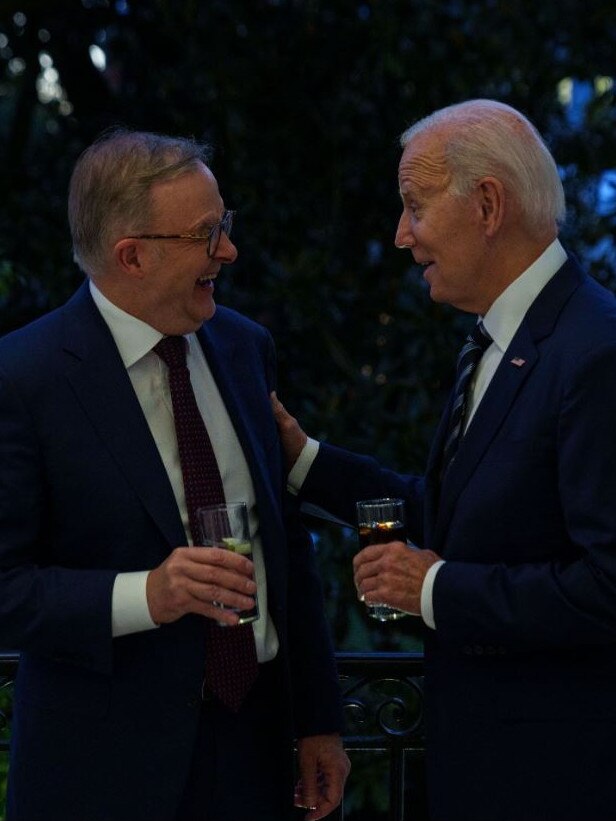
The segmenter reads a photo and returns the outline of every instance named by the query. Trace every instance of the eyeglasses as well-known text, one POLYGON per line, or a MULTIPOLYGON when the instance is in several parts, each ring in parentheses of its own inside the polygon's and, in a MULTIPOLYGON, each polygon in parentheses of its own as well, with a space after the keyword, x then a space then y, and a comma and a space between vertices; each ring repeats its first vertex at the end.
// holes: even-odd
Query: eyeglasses
POLYGON ((229 210, 225 210, 220 221, 212 226, 206 234, 202 235, 190 233, 178 234, 145 234, 133 235, 127 238, 131 239, 166 240, 187 240, 207 242, 207 254, 211 259, 216 253, 220 242, 221 234, 224 232, 227 237, 230 237, 235 211, 229 210))

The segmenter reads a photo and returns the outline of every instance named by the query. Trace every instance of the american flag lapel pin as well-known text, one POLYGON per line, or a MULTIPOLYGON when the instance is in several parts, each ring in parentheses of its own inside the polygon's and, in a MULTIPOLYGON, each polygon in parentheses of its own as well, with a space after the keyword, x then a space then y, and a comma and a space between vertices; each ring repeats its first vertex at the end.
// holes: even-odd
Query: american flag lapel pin
POLYGON ((521 367, 525 364, 526 360, 520 357, 515 357, 510 360, 512 365, 513 364, 517 367, 521 367))

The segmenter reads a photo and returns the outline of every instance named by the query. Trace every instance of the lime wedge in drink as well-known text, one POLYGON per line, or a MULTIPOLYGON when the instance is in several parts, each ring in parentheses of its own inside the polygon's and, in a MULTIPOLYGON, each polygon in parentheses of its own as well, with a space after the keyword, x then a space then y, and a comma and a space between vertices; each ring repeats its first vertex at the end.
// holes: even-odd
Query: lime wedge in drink
POLYGON ((226 548, 242 555, 246 555, 251 553, 251 544, 248 542, 243 542, 239 539, 234 537, 225 537, 221 540, 226 548))

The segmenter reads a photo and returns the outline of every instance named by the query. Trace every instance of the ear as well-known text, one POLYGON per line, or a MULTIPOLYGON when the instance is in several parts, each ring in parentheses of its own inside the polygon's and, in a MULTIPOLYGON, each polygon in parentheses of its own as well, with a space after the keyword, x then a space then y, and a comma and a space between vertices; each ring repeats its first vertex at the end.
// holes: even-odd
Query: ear
POLYGON ((503 222, 505 215, 506 196, 503 183, 498 179, 494 177, 485 177, 479 181, 476 189, 481 218, 487 237, 492 237, 497 233, 503 222))
POLYGON ((119 269, 130 276, 134 277, 141 278, 145 275, 143 264, 144 249, 143 244, 139 239, 123 238, 116 243, 113 250, 113 257, 116 264, 119 269))

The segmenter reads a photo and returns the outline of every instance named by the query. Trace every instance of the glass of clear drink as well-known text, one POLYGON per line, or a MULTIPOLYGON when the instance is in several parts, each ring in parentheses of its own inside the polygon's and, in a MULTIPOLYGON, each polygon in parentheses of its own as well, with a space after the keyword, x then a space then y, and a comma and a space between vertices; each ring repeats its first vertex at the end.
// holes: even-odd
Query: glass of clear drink
MULTIPOLYGON (((206 547, 219 547, 245 556, 252 561, 252 543, 250 535, 247 505, 243 502, 237 503, 228 503, 202 507, 198 509, 197 514, 201 530, 202 545, 206 547)), ((231 610, 239 614, 239 624, 244 624, 256 621, 259 617, 258 599, 255 593, 255 602, 253 607, 247 610, 239 610, 235 608, 228 608, 222 604, 214 602, 218 607, 231 610)))
MULTIPOLYGON (((359 544, 361 550, 369 545, 386 543, 394 541, 406 542, 406 534, 404 500, 393 498, 381 498, 356 502, 357 510, 359 544)), ((385 604, 367 604, 368 615, 382 622, 400 619, 408 614, 403 611, 390 607, 385 604)))

